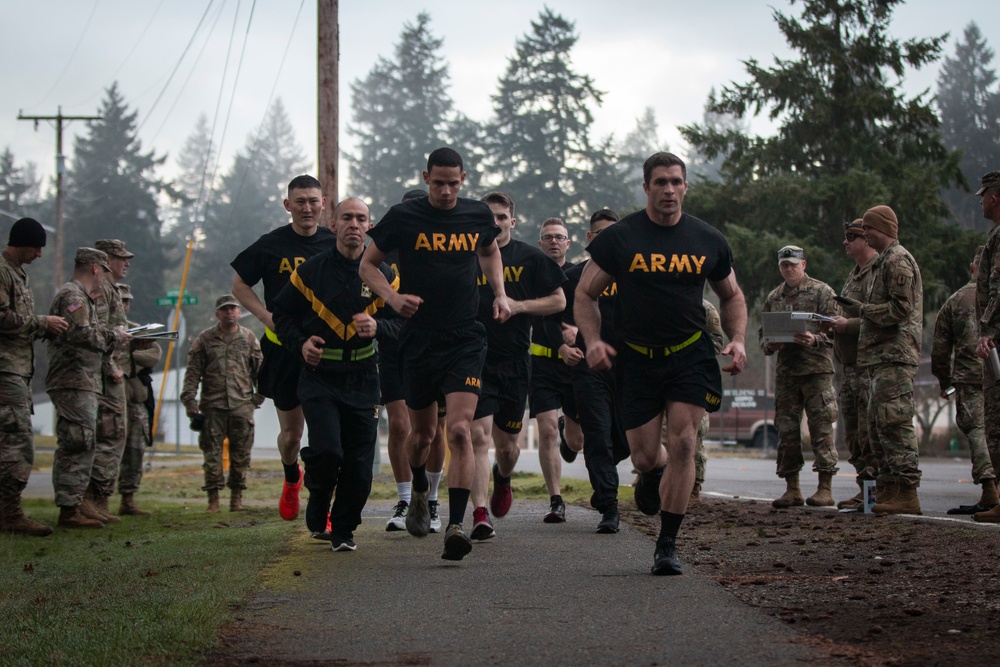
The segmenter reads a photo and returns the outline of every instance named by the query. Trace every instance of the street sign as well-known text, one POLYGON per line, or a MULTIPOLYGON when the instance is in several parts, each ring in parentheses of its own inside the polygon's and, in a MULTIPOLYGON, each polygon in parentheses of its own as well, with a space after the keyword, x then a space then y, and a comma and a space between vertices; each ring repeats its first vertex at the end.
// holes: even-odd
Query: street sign
MULTIPOLYGON (((156 306, 176 306, 180 294, 172 294, 168 292, 168 296, 164 297, 160 297, 156 299, 156 306)), ((183 305, 198 305, 198 296, 184 295, 182 302, 183 305)))

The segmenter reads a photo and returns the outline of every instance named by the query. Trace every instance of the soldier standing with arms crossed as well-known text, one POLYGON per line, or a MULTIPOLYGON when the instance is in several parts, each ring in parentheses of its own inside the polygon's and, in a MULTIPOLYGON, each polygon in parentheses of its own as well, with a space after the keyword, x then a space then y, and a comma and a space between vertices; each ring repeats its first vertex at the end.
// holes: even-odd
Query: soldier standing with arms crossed
MULTIPOLYGON (((1000 333, 1000 230, 1000 171, 991 171, 982 177, 981 186, 976 195, 981 197, 981 204, 984 218, 991 220, 994 225, 989 235, 981 257, 976 285, 976 305, 979 318, 979 341, 976 354, 984 360, 989 358, 991 349, 996 348, 1000 333)), ((1000 377, 987 368, 984 372, 983 384, 984 390, 984 424, 988 449, 994 471, 1000 470, 1000 377)), ((974 520, 981 522, 1000 523, 1000 504, 993 509, 973 515, 974 520)))
POLYGON ((61 335, 67 330, 68 323, 60 316, 40 316, 35 314, 33 297, 24 267, 42 256, 42 249, 46 244, 46 235, 43 226, 32 218, 21 218, 12 225, 7 246, 0 260, 0 369, 0 497, 0 531, 35 536, 48 536, 53 528, 26 517, 21 507, 21 495, 28 482, 34 459, 32 420, 32 397, 30 387, 34 369, 33 340, 61 335))

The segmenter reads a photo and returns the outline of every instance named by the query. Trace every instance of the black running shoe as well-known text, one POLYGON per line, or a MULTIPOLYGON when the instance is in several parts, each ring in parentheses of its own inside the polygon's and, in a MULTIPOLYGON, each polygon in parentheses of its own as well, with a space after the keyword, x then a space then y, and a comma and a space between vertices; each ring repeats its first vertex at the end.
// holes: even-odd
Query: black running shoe
POLYGON ((578 453, 570 448, 565 438, 565 416, 560 415, 558 419, 559 447, 560 454, 563 460, 568 463, 572 463, 576 460, 578 453))
POLYGON ((653 516, 659 513, 661 504, 659 491, 660 481, 664 471, 663 467, 644 473, 640 473, 634 491, 636 508, 646 515, 653 516))
POLYGON ((678 575, 682 574, 682 566, 676 552, 675 538, 669 537, 662 537, 658 540, 654 556, 654 563, 651 570, 652 575, 678 575))
POLYGON ((562 523, 566 521, 566 507, 564 502, 560 496, 554 496, 550 502, 550 511, 544 516, 543 521, 546 523, 562 523))

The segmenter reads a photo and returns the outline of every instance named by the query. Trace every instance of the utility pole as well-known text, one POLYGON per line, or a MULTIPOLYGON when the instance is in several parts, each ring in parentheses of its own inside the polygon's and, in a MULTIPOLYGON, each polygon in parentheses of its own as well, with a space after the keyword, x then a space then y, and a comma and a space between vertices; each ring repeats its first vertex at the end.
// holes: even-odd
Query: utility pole
POLYGON ((65 157, 63 153, 63 121, 82 120, 88 121, 102 120, 102 116, 64 116, 59 106, 56 116, 26 116, 19 111, 18 120, 29 120, 34 122, 35 129, 37 132, 39 120, 52 120, 56 121, 57 144, 56 149, 56 187, 57 191, 55 216, 56 220, 55 275, 55 290, 63 283, 63 263, 64 233, 63 212, 64 202, 63 177, 65 170, 65 157))
POLYGON ((328 201, 328 206, 321 223, 329 226, 331 212, 339 197, 338 183, 339 135, 339 35, 338 12, 339 0, 318 0, 318 145, 319 179, 328 201))

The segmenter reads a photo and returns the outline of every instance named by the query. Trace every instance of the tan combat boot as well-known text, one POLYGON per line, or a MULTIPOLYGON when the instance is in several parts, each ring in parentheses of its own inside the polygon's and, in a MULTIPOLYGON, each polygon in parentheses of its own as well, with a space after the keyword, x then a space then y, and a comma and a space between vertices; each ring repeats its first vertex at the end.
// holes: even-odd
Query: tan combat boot
POLYGON ((79 506, 73 507, 60 507, 60 514, 58 520, 57 525, 61 527, 74 528, 103 528, 104 524, 102 521, 85 516, 81 511, 79 506))
POLYGON ((208 507, 206 511, 208 513, 217 513, 220 511, 219 504, 219 489, 210 489, 208 492, 208 507))
POLYGON ((917 494, 916 487, 910 485, 903 482, 898 482, 896 486, 896 492, 889 502, 878 502, 873 506, 872 511, 876 514, 913 514, 920 515, 922 514, 917 494))
POLYGON ((122 493, 120 506, 118 511, 120 515, 141 516, 150 516, 152 512, 139 508, 135 503, 133 493, 122 493))
POLYGON ((772 502, 772 506, 776 508, 786 508, 804 505, 804 500, 799 487, 799 475, 797 474, 789 475, 786 479, 786 491, 782 496, 772 502))
POLYGON ((973 519, 978 522, 989 523, 1000 523, 1000 505, 998 505, 987 512, 980 512, 973 515, 973 519))
POLYGON ((822 507, 833 506, 835 503, 832 493, 832 473, 819 473, 819 483, 816 493, 806 499, 806 503, 811 506, 822 507))
POLYGON ((897 493, 897 486, 894 480, 883 478, 877 481, 875 493, 876 504, 891 502, 897 493))
POLYGON ((21 500, 19 492, 17 496, 3 499, 0 503, 0 532, 11 533, 42 537, 50 535, 54 530, 50 527, 35 521, 25 516, 21 507, 21 500))
POLYGON ((987 479, 982 481, 982 493, 978 504, 983 507, 992 509, 1000 504, 1000 500, 995 479, 987 479))
POLYGON ((864 481, 861 477, 857 477, 856 481, 859 487, 859 492, 851 498, 841 501, 836 505, 837 509, 842 509, 863 510, 864 496, 864 481))
POLYGON ((102 494, 95 494, 93 497, 93 505, 101 515, 102 520, 106 523, 117 523, 121 521, 120 517, 112 514, 109 508, 109 497, 102 494))
POLYGON ((690 495, 689 500, 689 505, 694 505, 700 503, 700 496, 702 487, 702 483, 695 482, 690 495))
POLYGON ((245 509, 242 503, 242 489, 232 489, 230 499, 229 512, 235 512, 244 511, 245 509))
POLYGON ((79 514, 80 514, 88 519, 99 521, 102 525, 106 523, 104 519, 104 515, 100 512, 89 492, 86 492, 80 504, 76 508, 79 514))

